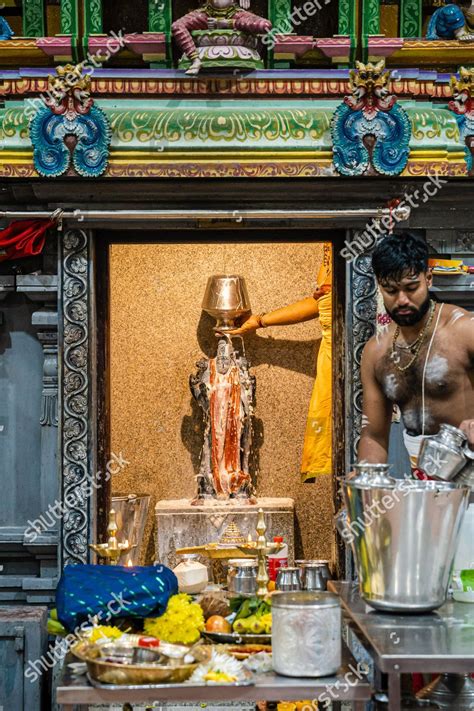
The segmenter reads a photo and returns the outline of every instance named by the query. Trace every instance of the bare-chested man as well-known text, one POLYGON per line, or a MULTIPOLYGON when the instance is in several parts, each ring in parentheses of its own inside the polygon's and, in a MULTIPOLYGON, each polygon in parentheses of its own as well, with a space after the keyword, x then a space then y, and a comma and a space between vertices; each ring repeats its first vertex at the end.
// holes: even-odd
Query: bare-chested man
POLYGON ((474 449, 474 315, 457 306, 433 302, 428 293, 433 280, 428 265, 428 248, 422 240, 409 234, 398 234, 385 237, 377 246, 373 254, 372 265, 381 290, 386 310, 393 320, 388 329, 381 337, 374 337, 366 344, 363 354, 361 370, 363 387, 363 424, 358 456, 362 461, 386 463, 393 403, 400 407, 405 430, 404 438, 412 463, 415 467, 422 436, 437 433, 441 424, 446 423, 459 427, 465 432, 471 448, 474 449))

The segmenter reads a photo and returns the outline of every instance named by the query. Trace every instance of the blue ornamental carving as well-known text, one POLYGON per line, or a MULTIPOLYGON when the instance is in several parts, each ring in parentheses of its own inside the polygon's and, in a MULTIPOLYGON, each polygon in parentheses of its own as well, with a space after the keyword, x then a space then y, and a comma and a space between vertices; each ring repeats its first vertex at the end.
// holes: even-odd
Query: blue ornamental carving
POLYGON ((333 159, 336 169, 342 176, 361 176, 371 167, 380 174, 393 176, 398 175, 405 169, 408 160, 411 125, 407 114, 396 102, 396 96, 390 95, 387 86, 390 76, 389 71, 384 71, 384 59, 376 64, 368 64, 356 63, 357 69, 350 72, 350 85, 353 96, 347 96, 334 113, 331 129, 333 145, 333 159), (371 150, 363 141, 372 136, 375 142, 371 150))
POLYGON ((72 166, 78 175, 90 178, 100 177, 107 169, 111 139, 111 128, 108 118, 102 110, 93 104, 93 100, 90 96, 90 77, 80 75, 74 67, 68 65, 57 69, 58 77, 49 77, 49 90, 45 105, 33 117, 30 124, 30 136, 34 150, 33 160, 37 172, 44 177, 58 177, 69 171, 72 166))
POLYGON ((4 17, 0 16, 0 40, 10 40, 14 33, 10 26, 4 17))

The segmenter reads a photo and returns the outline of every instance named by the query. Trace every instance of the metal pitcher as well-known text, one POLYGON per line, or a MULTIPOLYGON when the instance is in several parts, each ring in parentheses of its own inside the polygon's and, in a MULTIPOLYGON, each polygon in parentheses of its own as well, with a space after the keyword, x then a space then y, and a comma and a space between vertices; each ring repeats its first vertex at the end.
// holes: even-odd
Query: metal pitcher
POLYGON ((441 424, 438 434, 425 438, 421 445, 418 461, 418 466, 427 476, 444 481, 451 481, 464 469, 468 462, 474 459, 474 452, 468 446, 464 432, 456 427, 446 424, 441 424))
POLYGON ((327 591, 327 582, 330 577, 328 565, 328 561, 302 561, 300 564, 302 588, 307 591, 327 591))
POLYGON ((233 559, 229 561, 229 567, 227 579, 228 591, 241 595, 255 595, 257 588, 257 562, 250 559, 233 559))
POLYGON ((391 485, 396 481, 389 476, 390 465, 388 464, 370 463, 365 462, 361 463, 353 464, 353 469, 356 475, 351 481, 360 485, 377 486, 384 486, 391 485))
POLYGON ((300 571, 298 567, 282 567, 278 569, 276 581, 276 589, 280 591, 297 591, 301 590, 301 586, 300 571))
POLYGON ((350 539, 345 533, 345 539, 352 544, 360 583, 361 595, 373 608, 398 612, 431 611, 445 603, 450 576, 450 572, 456 550, 463 517, 468 504, 470 489, 465 486, 438 481, 401 480, 390 486, 384 487, 361 485, 351 479, 342 484, 348 512, 348 528, 350 539))

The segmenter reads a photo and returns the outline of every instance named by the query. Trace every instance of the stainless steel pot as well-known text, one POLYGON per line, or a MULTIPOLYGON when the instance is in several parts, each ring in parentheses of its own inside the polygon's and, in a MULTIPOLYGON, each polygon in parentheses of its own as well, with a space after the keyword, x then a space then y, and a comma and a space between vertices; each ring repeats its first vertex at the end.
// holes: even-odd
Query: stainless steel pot
POLYGON ((343 538, 352 544, 359 577, 361 596, 375 609, 404 612, 434 610, 445 602, 450 576, 450 572, 456 549, 462 520, 469 501, 469 487, 437 481, 419 481, 403 480, 386 487, 361 485, 350 480, 343 483, 343 487, 348 513, 348 526, 343 538))

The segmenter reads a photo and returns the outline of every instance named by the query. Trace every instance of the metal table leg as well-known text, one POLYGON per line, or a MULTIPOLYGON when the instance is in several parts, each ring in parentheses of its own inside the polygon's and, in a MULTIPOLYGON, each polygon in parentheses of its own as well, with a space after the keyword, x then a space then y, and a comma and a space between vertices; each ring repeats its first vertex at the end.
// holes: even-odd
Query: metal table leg
POLYGON ((397 673, 389 673, 388 676, 388 695, 389 699, 388 704, 388 711, 400 711, 401 705, 401 675, 397 673))

